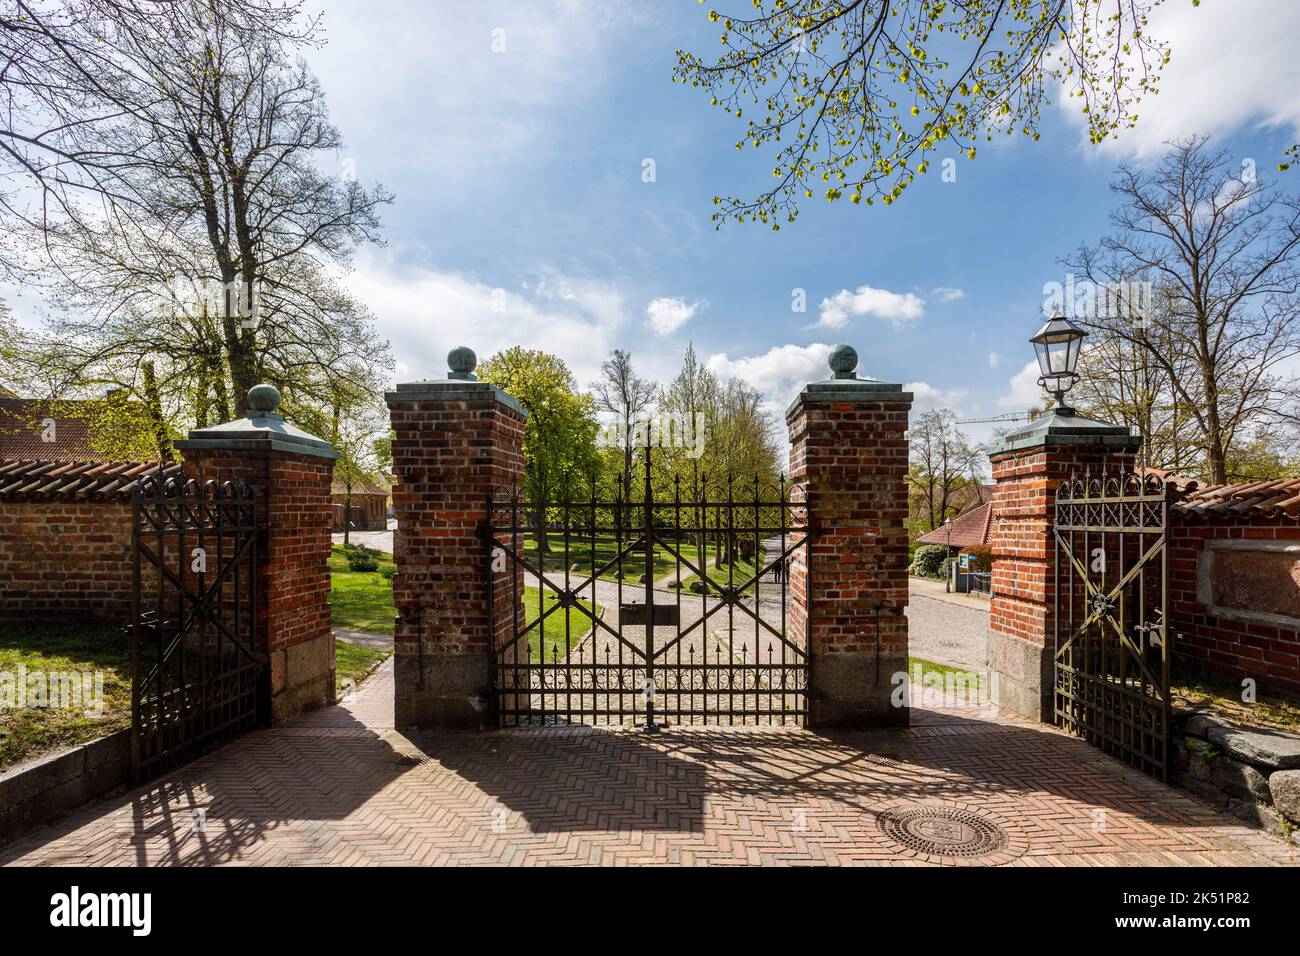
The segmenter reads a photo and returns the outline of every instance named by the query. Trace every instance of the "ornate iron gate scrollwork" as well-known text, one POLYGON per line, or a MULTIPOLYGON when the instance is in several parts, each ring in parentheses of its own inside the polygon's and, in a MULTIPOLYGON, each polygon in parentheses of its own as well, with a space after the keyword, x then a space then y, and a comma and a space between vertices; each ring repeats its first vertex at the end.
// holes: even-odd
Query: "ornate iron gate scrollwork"
POLYGON ((759 482, 711 481, 705 476, 653 479, 650 449, 646 450, 643 480, 631 484, 619 477, 606 490, 589 481, 581 500, 525 501, 516 488, 505 501, 488 499, 485 538, 490 620, 494 602, 510 602, 509 625, 493 635, 491 700, 500 726, 637 723, 652 731, 665 723, 805 724, 808 710, 808 653, 802 637, 789 634, 786 626, 792 562, 807 566, 811 527, 801 488, 781 480, 768 487, 759 482), (515 598, 525 584, 537 589, 533 613, 515 598), (552 551, 535 547, 541 521, 552 551))
POLYGON ((1168 561, 1166 533, 1171 492, 1158 477, 1127 472, 1119 474, 1074 476, 1060 483, 1055 500, 1054 611, 1054 710, 1056 723, 1110 754, 1165 780, 1168 772, 1169 691, 1172 650, 1167 629, 1168 561))
POLYGON ((200 480, 162 473, 141 478, 133 489, 134 543, 132 653, 132 774, 137 781, 184 762, 234 736, 268 722, 269 682, 265 650, 256 646, 259 605, 258 554, 265 525, 260 490, 241 481, 200 480))

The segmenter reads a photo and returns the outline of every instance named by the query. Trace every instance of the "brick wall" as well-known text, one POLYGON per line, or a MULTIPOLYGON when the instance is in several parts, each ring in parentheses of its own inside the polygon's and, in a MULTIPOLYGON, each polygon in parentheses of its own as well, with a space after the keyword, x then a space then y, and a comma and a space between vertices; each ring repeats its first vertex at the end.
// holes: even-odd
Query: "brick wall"
POLYGON ((474 381, 404 384, 387 396, 392 418, 395 484, 392 491, 395 518, 394 553, 398 568, 394 581, 396 656, 395 665, 396 725, 471 728, 485 725, 489 717, 481 694, 489 682, 490 649, 511 639, 512 607, 522 600, 522 575, 516 588, 512 574, 496 574, 493 585, 494 622, 487 622, 486 550, 482 535, 489 490, 501 501, 523 477, 524 414, 502 399, 491 385, 474 381))
MULTIPOLYGON (((988 540, 992 562, 987 664, 992 674, 991 696, 995 704, 1025 716, 1050 722, 1052 713, 1052 639, 1055 616, 1056 584, 1051 565, 1054 555, 1053 519, 1057 487, 1064 480, 1078 473, 1116 473, 1132 467, 1137 440, 1127 439, 1122 429, 1108 441, 1053 434, 1025 447, 994 452, 990 457, 995 484, 988 540)), ((1069 429, 1073 420, 1064 417, 1063 428, 1069 429)))
POLYGON ((217 476, 224 480, 242 479, 265 490, 266 543, 259 553, 259 614, 257 632, 270 656, 273 719, 283 720, 299 712, 334 702, 334 644, 331 636, 329 555, 331 542, 332 511, 330 491, 334 461, 329 458, 268 449, 238 450, 193 448, 182 443, 188 472, 217 476))
POLYGON ((350 515, 352 530, 381 531, 387 529, 387 497, 382 495, 369 495, 357 493, 352 496, 350 509, 344 496, 334 495, 332 507, 332 530, 336 533, 343 533, 345 526, 345 522, 350 515))
POLYGON ((1259 689, 1300 696, 1300 622, 1293 607, 1300 594, 1300 521, 1282 516, 1249 515, 1230 520, 1200 518, 1174 509, 1171 514, 1169 535, 1171 564, 1169 607, 1177 657, 1236 680, 1253 677, 1259 689), (1261 562, 1253 581, 1249 580, 1252 559, 1261 562), (1221 604, 1215 604, 1216 588, 1221 604))
POLYGON ((1044 645, 1053 625, 1054 582, 1048 568, 1053 555, 1052 518, 1057 487, 1062 480, 1090 469, 1095 475, 1102 466, 1115 472, 1132 466, 1133 454, 1086 447, 1071 450, 1068 446, 1040 446, 991 456, 992 470, 995 483, 993 513, 989 531, 989 545, 993 558, 989 626, 993 630, 1044 645))
POLYGON ((0 619, 91 620, 124 624, 130 622, 132 590, 132 512, 130 500, 92 501, 0 501, 0 619))
MULTIPOLYGON (((907 428, 911 397, 896 387, 882 394, 867 387, 854 400, 819 400, 816 391, 804 393, 787 415, 791 445, 791 480, 804 487, 816 533, 811 546, 811 576, 802 549, 796 551, 790 572, 791 634, 806 639, 812 666, 811 722, 815 726, 907 723, 907 708, 891 706, 892 674, 907 671, 907 536, 904 524, 908 507, 905 482, 908 460, 907 428)), ((858 380, 842 380, 850 395, 858 380)))

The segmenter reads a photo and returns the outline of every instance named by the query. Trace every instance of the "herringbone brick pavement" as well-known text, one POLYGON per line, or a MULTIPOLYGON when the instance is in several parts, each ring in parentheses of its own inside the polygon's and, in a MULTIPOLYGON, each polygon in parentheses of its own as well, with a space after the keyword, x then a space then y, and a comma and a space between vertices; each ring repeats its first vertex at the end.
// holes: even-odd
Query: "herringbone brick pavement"
POLYGON ((911 730, 834 734, 785 729, 671 729, 655 736, 609 728, 543 728, 478 735, 400 734, 393 730, 391 661, 347 701, 283 727, 252 733, 150 785, 90 804, 0 852, 5 865, 385 865, 389 864, 584 865, 926 865, 1256 865, 1296 863, 1298 852, 1053 730, 987 711, 917 711, 911 730), (883 812, 914 805, 954 807, 977 815, 1005 837, 994 851, 979 857, 933 857, 894 841, 878 823, 883 812))

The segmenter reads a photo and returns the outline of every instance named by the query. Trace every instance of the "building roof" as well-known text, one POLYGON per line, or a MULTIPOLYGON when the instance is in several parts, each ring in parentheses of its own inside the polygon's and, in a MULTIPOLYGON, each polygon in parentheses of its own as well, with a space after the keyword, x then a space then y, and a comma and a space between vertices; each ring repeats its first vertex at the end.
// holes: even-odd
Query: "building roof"
POLYGON ((1268 517, 1283 515, 1300 519, 1300 476, 1225 484, 1205 484, 1196 479, 1154 468, 1145 468, 1142 473, 1157 476, 1173 486, 1178 496, 1172 507, 1178 513, 1205 518, 1229 518, 1253 515, 1268 517))
POLYGON ((983 546, 987 546, 993 508, 993 501, 987 501, 918 538, 919 543, 963 548, 983 546))
MULTIPOLYGON (((368 479, 362 479, 353 483, 352 492, 353 497, 368 495, 378 495, 386 497, 389 492, 368 479)), ((331 492, 332 496, 346 496, 347 492, 345 484, 339 477, 335 476, 332 483, 331 492)))
MULTIPOLYGON (((105 500, 126 498, 139 477, 160 471, 158 462, 72 462, 41 460, 0 459, 0 500, 19 501, 82 500, 105 500)), ((162 473, 169 477, 182 474, 182 466, 178 463, 166 466, 162 473)))
POLYGON ((36 459, 44 461, 91 461, 100 457, 92 448, 90 418, 68 413, 82 404, 74 401, 0 397, 0 459, 36 459), (47 418, 54 421, 53 441, 43 441, 46 433, 44 422, 47 418))

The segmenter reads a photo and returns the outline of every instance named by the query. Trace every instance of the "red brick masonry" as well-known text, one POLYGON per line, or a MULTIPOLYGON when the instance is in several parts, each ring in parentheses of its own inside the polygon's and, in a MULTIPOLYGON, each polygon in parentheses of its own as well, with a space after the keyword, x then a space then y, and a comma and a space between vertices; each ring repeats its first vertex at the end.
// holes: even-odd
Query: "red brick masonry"
MULTIPOLYGON (((1204 487, 1193 480, 1151 469, 1174 486, 1175 500, 1169 515, 1170 581, 1170 623, 1176 656, 1236 680, 1252 678, 1260 689, 1300 695, 1300 478, 1204 487)), ((1050 515, 1057 484, 1073 471, 1120 466, 1131 459, 1100 450, 1037 445, 992 456, 997 488, 989 537, 994 556, 990 630, 1041 645, 1051 630, 1052 583, 1046 573, 1051 554, 1050 515)))
MULTIPOLYGON (((131 487, 139 475, 157 470, 157 463, 119 463, 0 460, 0 620, 89 620, 122 625, 130 621, 132 589, 132 528, 131 487)), ((180 465, 169 466, 168 474, 179 473, 180 465)))
POLYGON ((277 720, 334 702, 334 646, 331 638, 329 557, 332 510, 330 495, 334 459, 267 448, 230 450, 184 447, 188 470, 202 468, 204 473, 230 480, 239 478, 266 489, 267 546, 260 553, 259 637, 270 658, 273 715, 277 720))
POLYGON ((908 507, 905 480, 908 464, 907 426, 912 396, 894 385, 846 377, 808 385, 788 411, 791 480, 805 491, 816 533, 811 546, 811 575, 801 548, 790 570, 791 608, 789 627, 793 638, 805 637, 811 660, 811 726, 906 725, 908 710, 891 702, 892 674, 907 671, 907 536, 904 524, 908 507))
POLYGON ((1284 511, 1251 509, 1234 514, 1213 514, 1197 508, 1194 498, 1171 509, 1170 545, 1171 565, 1170 596, 1171 625, 1176 635, 1175 654, 1236 680, 1254 678, 1258 688, 1300 696, 1300 523, 1284 511))
POLYGON ((512 593, 513 577, 503 573, 495 577, 493 634, 486 620, 488 592, 484 583, 485 549, 482 533, 489 490, 504 501, 523 476, 524 412, 513 399, 486 383, 465 379, 402 384, 386 396, 393 425, 394 512, 397 523, 393 551, 399 570, 394 579, 394 600, 398 614, 395 629, 395 701, 397 725, 468 729, 484 726, 490 715, 482 694, 489 684, 489 649, 509 639, 513 608, 523 597, 512 593))

